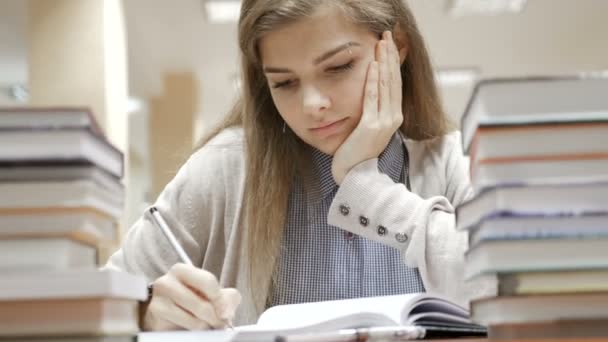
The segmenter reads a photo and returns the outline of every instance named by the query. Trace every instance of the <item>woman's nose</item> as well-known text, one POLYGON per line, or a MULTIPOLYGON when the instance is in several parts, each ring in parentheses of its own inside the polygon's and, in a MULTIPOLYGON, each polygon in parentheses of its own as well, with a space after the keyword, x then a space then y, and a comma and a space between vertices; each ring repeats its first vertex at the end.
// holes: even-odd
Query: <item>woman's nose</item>
POLYGON ((316 119, 321 117, 328 108, 330 108, 331 104, 330 98, 319 89, 316 87, 310 86, 303 89, 303 110, 304 114, 311 115, 316 119))

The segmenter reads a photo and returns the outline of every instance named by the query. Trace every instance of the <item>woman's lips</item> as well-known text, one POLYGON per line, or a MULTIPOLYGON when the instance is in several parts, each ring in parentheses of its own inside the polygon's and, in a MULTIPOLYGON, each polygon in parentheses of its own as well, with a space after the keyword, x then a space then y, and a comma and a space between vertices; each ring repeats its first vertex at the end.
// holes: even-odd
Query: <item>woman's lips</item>
POLYGON ((327 123, 315 128, 311 128, 310 131, 314 134, 321 137, 327 137, 339 132, 342 128, 343 124, 345 123, 348 118, 344 118, 336 121, 327 123))

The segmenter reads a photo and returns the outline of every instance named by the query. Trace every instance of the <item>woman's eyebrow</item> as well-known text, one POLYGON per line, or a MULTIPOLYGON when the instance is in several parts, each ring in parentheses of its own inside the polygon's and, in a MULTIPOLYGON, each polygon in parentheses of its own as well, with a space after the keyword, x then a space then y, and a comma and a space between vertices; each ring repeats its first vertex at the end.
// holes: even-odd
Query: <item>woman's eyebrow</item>
MULTIPOLYGON (((313 65, 317 65, 326 60, 345 49, 355 46, 360 46, 360 44, 356 42, 351 41, 341 45, 326 52, 321 55, 313 60, 313 65)), ((292 71, 287 68, 282 68, 272 67, 268 66, 263 68, 264 73, 291 73, 292 71)))
POLYGON ((356 42, 351 41, 341 45, 329 51, 314 59, 313 64, 316 65, 320 63, 338 53, 345 49, 349 48, 353 46, 360 46, 360 44, 356 42))

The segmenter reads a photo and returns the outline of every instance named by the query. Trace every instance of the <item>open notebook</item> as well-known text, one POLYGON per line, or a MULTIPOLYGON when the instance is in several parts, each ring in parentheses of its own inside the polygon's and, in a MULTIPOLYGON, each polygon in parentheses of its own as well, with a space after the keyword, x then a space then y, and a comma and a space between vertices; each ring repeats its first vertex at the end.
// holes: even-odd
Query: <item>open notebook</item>
POLYGON ((483 326, 473 324, 469 318, 469 312, 456 304, 436 296, 422 293, 400 295, 298 304, 275 306, 265 311, 255 325, 237 327, 234 331, 218 332, 146 333, 140 334, 138 342, 153 342, 168 338, 165 334, 171 334, 182 341, 192 341, 203 337, 218 341, 272 341, 278 336, 301 335, 311 333, 331 332, 346 329, 381 327, 416 326, 419 333, 412 338, 427 338, 469 336, 485 336, 486 330, 483 326))
POLYGON ((355 328, 389 326, 418 326, 427 331, 427 336, 433 336, 442 335, 449 336, 485 334, 485 328, 472 323, 467 310, 449 301, 439 297, 423 293, 353 299, 275 306, 265 311, 260 317, 256 325, 240 327, 238 329, 237 340, 248 340, 248 336, 252 337, 262 335, 283 335, 330 331, 355 328))

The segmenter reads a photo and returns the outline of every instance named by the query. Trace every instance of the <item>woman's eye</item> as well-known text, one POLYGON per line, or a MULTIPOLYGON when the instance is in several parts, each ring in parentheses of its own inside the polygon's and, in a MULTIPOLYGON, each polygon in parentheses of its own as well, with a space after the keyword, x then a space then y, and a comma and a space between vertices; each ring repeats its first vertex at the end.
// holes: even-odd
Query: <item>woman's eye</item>
POLYGON ((333 67, 328 68, 327 71, 334 73, 336 73, 351 69, 353 68, 354 62, 355 61, 349 61, 348 63, 333 67))
POLYGON ((277 82, 273 83, 272 87, 273 89, 286 88, 291 86, 295 83, 291 80, 285 80, 287 81, 277 82))

